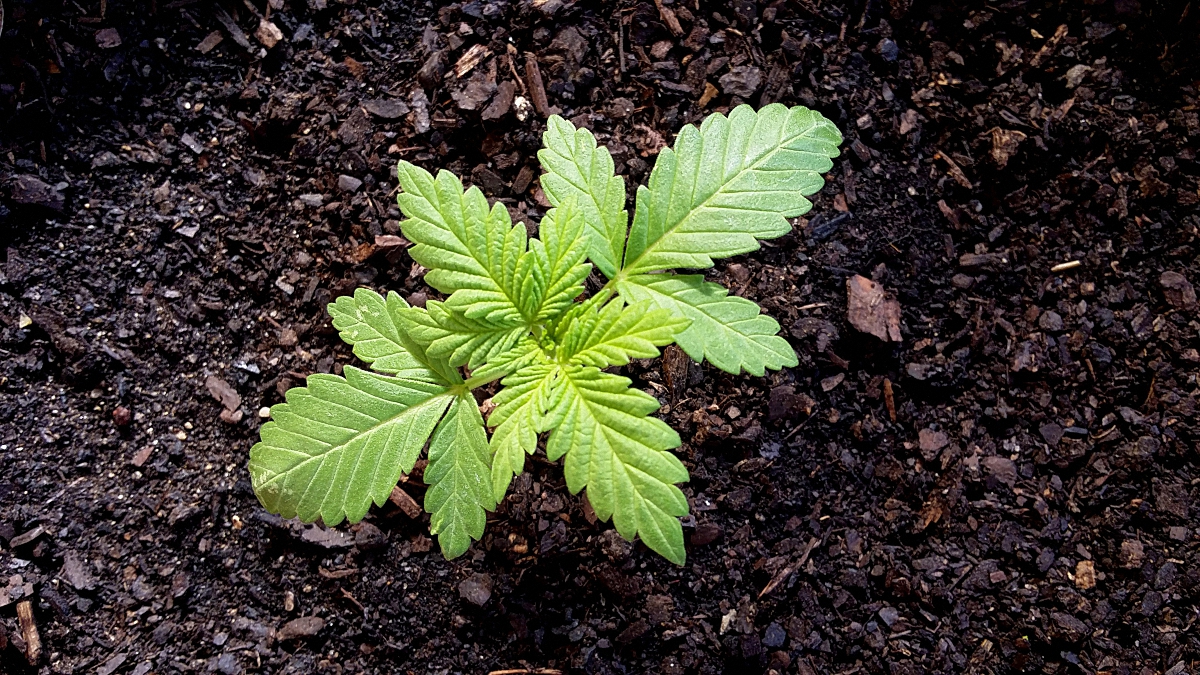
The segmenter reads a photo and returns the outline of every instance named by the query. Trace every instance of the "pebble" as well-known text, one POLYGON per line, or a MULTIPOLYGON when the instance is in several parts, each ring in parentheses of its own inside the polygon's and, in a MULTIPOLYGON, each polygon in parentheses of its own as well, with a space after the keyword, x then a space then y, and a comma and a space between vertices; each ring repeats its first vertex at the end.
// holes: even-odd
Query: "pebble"
POLYGON ((352 193, 357 192, 362 185, 363 181, 355 177, 343 174, 338 177, 338 188, 343 191, 352 193))
POLYGON ((462 598, 473 604, 481 607, 488 603, 492 593, 493 585, 491 577, 486 574, 473 574, 472 576, 462 581, 459 585, 459 593, 462 598))
POLYGON ((324 627, 326 623, 324 618, 313 616, 296 618, 288 622, 280 629, 277 635, 278 639, 283 641, 310 637, 317 635, 324 627))

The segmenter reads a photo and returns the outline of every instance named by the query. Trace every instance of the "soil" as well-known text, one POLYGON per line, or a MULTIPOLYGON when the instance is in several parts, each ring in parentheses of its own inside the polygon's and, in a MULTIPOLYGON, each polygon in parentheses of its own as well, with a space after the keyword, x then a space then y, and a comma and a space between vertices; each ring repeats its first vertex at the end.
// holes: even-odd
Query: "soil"
POLYGON ((577 673, 1194 673, 1200 661, 1197 423, 1200 142, 1200 12, 1194 3, 1106 0, 936 4, 910 2, 477 0, 444 6, 395 0, 5 2, 0 82, 0 671, 11 673, 577 673), (679 567, 617 537, 565 489, 560 469, 536 457, 471 552, 449 563, 430 545, 419 472, 359 527, 303 527, 264 513, 251 492, 245 461, 267 407, 310 372, 336 372, 353 358, 330 327, 324 305, 360 285, 429 297, 398 233, 392 172, 398 158, 453 170, 533 224, 545 209, 535 155, 548 112, 593 129, 631 185, 644 182, 657 152, 684 125, 739 103, 813 106, 845 131, 844 153, 793 234, 717 266, 710 276, 765 307, 798 351, 800 366, 762 377, 728 376, 669 350, 661 362, 635 362, 622 371, 661 399, 691 474, 688 565, 679 567), (848 288, 886 304, 869 316, 848 317, 848 288), (42 644, 36 666, 16 608, 26 601, 42 644))

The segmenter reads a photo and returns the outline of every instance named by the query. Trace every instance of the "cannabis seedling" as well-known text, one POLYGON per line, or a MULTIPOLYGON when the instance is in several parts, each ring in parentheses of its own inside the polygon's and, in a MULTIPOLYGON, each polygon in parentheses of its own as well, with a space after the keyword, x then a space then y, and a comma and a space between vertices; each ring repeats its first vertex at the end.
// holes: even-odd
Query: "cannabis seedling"
POLYGON ((565 482, 572 493, 584 491, 597 517, 679 565, 686 556, 679 517, 688 515, 688 502, 677 484, 688 481, 688 471, 670 450, 681 446, 679 434, 654 416, 661 403, 605 368, 659 355, 659 348, 674 342, 690 357, 734 374, 795 366, 796 354, 757 305, 696 274, 674 274, 667 270, 712 268, 713 260, 757 250, 759 240, 779 237, 792 229, 787 219, 807 213, 842 139, 834 124, 810 109, 772 104, 758 111, 744 105, 682 129, 673 147, 661 150, 647 186, 638 187, 632 226, 628 221, 624 180, 614 174, 613 159, 589 131, 552 116, 544 136, 542 187, 552 206, 539 225, 540 238, 528 238, 524 224, 513 225, 507 210, 445 170, 435 176, 405 161, 398 166, 403 234, 414 244, 408 252, 427 271, 425 282, 448 298, 413 308, 393 291, 385 297, 364 288, 329 305, 335 328, 372 371, 346 366, 342 377, 316 373, 274 407, 251 454, 249 466, 258 500, 272 513, 333 525, 361 520, 372 503, 383 505, 402 474, 409 472, 428 443, 425 506, 444 556, 453 558, 482 536, 487 519, 545 433, 548 460, 564 459, 565 482), (472 391, 497 380, 502 381, 486 425, 472 391), (593 265, 608 281, 598 293, 580 301, 593 265))

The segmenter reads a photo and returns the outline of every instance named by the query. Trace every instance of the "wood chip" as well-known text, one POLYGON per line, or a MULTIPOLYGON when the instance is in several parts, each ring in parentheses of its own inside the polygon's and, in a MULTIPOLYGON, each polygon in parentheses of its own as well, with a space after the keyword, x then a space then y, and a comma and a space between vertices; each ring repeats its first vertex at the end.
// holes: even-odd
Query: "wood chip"
POLYGON ((398 486, 394 486, 388 500, 402 510, 409 518, 418 519, 422 512, 421 506, 405 491, 398 486))
POLYGON ((490 49, 485 45, 481 44, 476 44, 463 53, 455 64, 453 70, 454 75, 457 79, 461 79, 475 68, 480 63, 492 53, 490 49))
POLYGON ((527 51, 525 55, 525 75, 527 88, 534 107, 538 114, 545 118, 550 117, 549 104, 542 76, 536 55, 527 51))
POLYGON ((706 107, 719 93, 717 87, 706 81, 704 90, 698 102, 698 106, 702 108, 706 107))
POLYGON ((223 37, 220 31, 212 31, 197 45, 196 50, 203 54, 206 54, 211 51, 223 41, 223 37))
POLYGON ((40 660, 42 643, 33 613, 31 600, 23 600, 17 604, 17 611, 23 639, 26 646, 26 659, 31 666, 36 666, 40 660))
POLYGON ((954 180, 967 189, 973 189, 973 184, 956 162, 947 155, 941 152, 935 152, 934 159, 940 159, 947 163, 949 173, 954 180))
POLYGON ((1096 585, 1096 581, 1094 567, 1094 562, 1090 560, 1080 560, 1076 567, 1075 574, 1075 583, 1078 589, 1084 590, 1092 588, 1096 585))
POLYGON ((675 37, 680 37, 684 35, 684 31, 673 9, 665 6, 662 0, 655 0, 655 4, 663 21, 675 37))
POLYGON ((1061 40, 1068 34, 1068 25, 1062 24, 1057 29, 1055 33, 1039 50, 1030 61, 1030 67, 1039 67, 1040 63, 1052 54, 1061 40))

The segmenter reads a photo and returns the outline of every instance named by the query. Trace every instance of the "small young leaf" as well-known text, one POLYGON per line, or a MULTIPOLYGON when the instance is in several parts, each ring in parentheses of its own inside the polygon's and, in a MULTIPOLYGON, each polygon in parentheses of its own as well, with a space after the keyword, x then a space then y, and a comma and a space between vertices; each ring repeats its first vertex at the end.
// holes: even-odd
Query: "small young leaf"
POLYGON ((530 249, 536 252, 544 271, 543 275, 547 286, 542 303, 537 312, 537 319, 542 320, 554 318, 570 308, 575 298, 583 292, 583 282, 591 271, 591 265, 585 262, 588 250, 585 235, 585 215, 573 196, 561 202, 559 207, 548 211, 541 221, 539 229, 540 240, 530 240, 530 249))
POLYGON ((494 428, 491 440, 492 463, 491 474, 493 497, 498 501, 502 499, 513 477, 523 472, 525 455, 536 451, 539 433, 547 431, 545 416, 559 373, 559 368, 556 364, 544 362, 527 366, 506 377, 502 382, 504 388, 491 399, 496 406, 488 418, 488 425, 494 428))
POLYGON ((547 456, 552 460, 566 455, 564 473, 569 490, 575 494, 586 487, 588 500, 600 520, 612 519, 618 533, 631 541, 636 534, 651 549, 679 565, 684 564, 685 554, 681 524, 677 518, 688 514, 688 503, 681 490, 673 484, 688 481, 688 471, 669 450, 682 444, 678 434, 661 420, 647 416, 661 407, 657 400, 645 393, 631 388, 629 379, 588 367, 575 365, 563 369, 547 425, 553 429, 547 443, 547 456))
POLYGON ((425 510, 431 514, 431 532, 436 535, 444 556, 449 560, 465 552, 472 540, 481 538, 486 525, 486 512, 494 509, 496 504, 489 485, 488 443, 482 417, 473 396, 467 392, 455 398, 445 417, 433 432, 428 454, 429 462, 423 477, 430 487, 425 496, 425 510))
POLYGON ((621 296, 631 301, 647 301, 656 306, 691 320, 691 325, 676 336, 676 343, 696 362, 705 360, 724 371, 737 374, 743 370, 761 377, 767 368, 777 370, 783 367, 795 367, 798 363, 795 352, 785 339, 778 336, 779 324, 769 316, 760 314, 760 308, 750 300, 728 295, 728 290, 718 284, 704 281, 703 275, 650 274, 633 276, 619 281, 618 288, 621 296))
POLYGON ((397 325, 394 314, 410 307, 396 292, 390 292, 386 300, 376 292, 366 288, 358 288, 352 296, 342 296, 328 306, 335 327, 344 341, 353 346, 353 353, 377 371, 397 376, 428 380, 443 380, 449 385, 457 380, 446 378, 446 373, 438 373, 436 365, 432 365, 422 349, 410 342, 404 330, 397 325))
POLYGON ((653 358, 659 355, 658 347, 674 342, 677 334, 688 326, 690 321, 669 310, 655 308, 651 301, 641 301, 627 306, 620 300, 610 302, 598 311, 587 312, 575 317, 567 327, 558 349, 561 357, 573 363, 601 368, 624 365, 634 358, 653 358))
POLYGON ((403 234, 415 244, 408 250, 413 259, 430 270, 425 277, 427 284, 442 292, 452 294, 446 304, 470 318, 495 323, 511 323, 533 320, 530 309, 540 306, 545 282, 531 278, 534 262, 527 252, 527 237, 523 224, 512 225, 507 209, 499 202, 489 209, 486 198, 475 186, 465 192, 459 179, 447 171, 440 171, 436 179, 423 169, 402 161, 396 171, 403 191, 398 197, 399 206, 408 219, 401 223, 403 234))
POLYGON ((542 176, 541 183, 549 202, 558 207, 571 198, 577 199, 588 227, 589 255, 601 272, 611 279, 620 267, 628 224, 628 216, 625 210, 625 185, 623 179, 614 175, 614 163, 607 149, 597 146, 594 136, 586 129, 577 129, 569 122, 554 114, 549 118, 543 138, 544 148, 538 152, 538 157, 546 173, 542 176))
POLYGON ((449 307, 448 303, 428 301, 425 309, 411 308, 402 313, 407 332, 416 340, 427 346, 428 353, 431 358, 445 361, 452 367, 466 365, 470 368, 476 368, 511 349, 529 331, 528 327, 520 323, 491 322, 486 319, 471 319, 449 307))
POLYGON ((261 441, 252 448, 249 468, 255 493, 267 511, 310 523, 320 517, 330 527, 346 519, 356 522, 362 519, 372 503, 383 505, 402 472, 410 472, 422 448, 451 399, 443 385, 434 382, 388 377, 346 366, 343 377, 325 374, 310 375, 306 386, 288 390, 285 402, 271 407, 272 420, 261 428, 261 441))
POLYGON ((726 117, 717 113, 706 118, 698 130, 690 125, 683 127, 673 147, 661 150, 647 185, 638 188, 634 221, 630 230, 623 271, 632 274, 677 268, 701 269, 713 266, 712 260, 757 250, 759 240, 785 235, 792 228, 786 219, 804 214, 813 206, 804 196, 817 192, 823 185, 822 173, 829 171, 842 139, 839 130, 820 114, 803 107, 790 108, 774 103, 756 112, 747 105, 738 106, 726 117))

